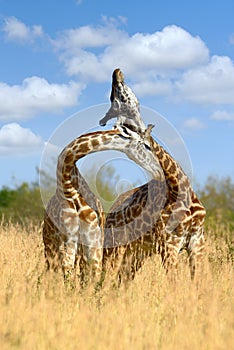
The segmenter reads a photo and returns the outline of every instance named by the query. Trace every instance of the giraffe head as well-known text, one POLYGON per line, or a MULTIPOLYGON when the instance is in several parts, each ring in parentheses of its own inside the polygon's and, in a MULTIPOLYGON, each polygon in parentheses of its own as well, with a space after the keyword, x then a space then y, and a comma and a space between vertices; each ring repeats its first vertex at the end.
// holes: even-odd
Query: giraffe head
POLYGON ((120 83, 124 84, 124 75, 120 69, 118 68, 117 68, 113 71, 112 76, 112 85, 116 86, 119 82, 120 83))
POLYGON ((105 116, 99 122, 100 126, 105 126, 108 120, 114 118, 118 118, 115 126, 124 125, 139 133, 143 134, 146 129, 146 127, 141 117, 140 113, 140 109, 139 102, 132 90, 125 84, 124 79, 124 75, 121 70, 118 68, 113 71, 112 78, 112 87, 110 99, 111 101, 111 106, 105 116))
POLYGON ((154 152, 152 151, 153 147, 151 140, 150 133, 154 125, 149 124, 146 130, 146 135, 142 135, 127 127, 128 126, 123 126, 119 125, 117 129, 121 134, 123 141, 123 149, 126 154, 129 158, 149 172, 153 177, 153 178, 161 181, 165 180, 163 171, 160 164, 158 159, 154 152))

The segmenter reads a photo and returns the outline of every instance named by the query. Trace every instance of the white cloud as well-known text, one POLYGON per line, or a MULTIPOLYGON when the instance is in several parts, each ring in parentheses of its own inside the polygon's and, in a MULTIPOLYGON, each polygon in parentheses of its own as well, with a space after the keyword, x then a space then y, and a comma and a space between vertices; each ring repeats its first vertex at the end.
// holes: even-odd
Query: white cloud
POLYGON ((194 118, 189 118, 191 119, 187 119, 184 123, 183 126, 185 129, 194 130, 199 130, 204 128, 205 127, 203 123, 198 119, 194 118))
POLYGON ((0 130, 0 155, 12 155, 10 154, 18 155, 24 155, 30 153, 38 152, 44 146, 44 142, 40 136, 34 134, 30 129, 22 128, 19 124, 15 123, 11 123, 3 126, 0 130))
POLYGON ((176 83, 178 89, 177 93, 178 93, 180 99, 187 100, 193 102, 203 104, 234 104, 234 65, 230 58, 226 56, 213 56, 208 64, 201 67, 196 68, 189 70, 183 74, 182 78, 176 83))
POLYGON ((214 120, 221 121, 234 121, 234 112, 231 113, 224 110, 220 110, 216 111, 212 114, 210 118, 214 120))
MULTIPOLYGON (((0 95, 3 90, 3 99, 7 101, 6 106, 0 105, 0 119, 5 119, 4 115, 13 115, 16 121, 18 114, 29 115, 34 111, 47 110, 54 111, 56 107, 61 108, 72 105, 87 83, 111 82, 111 74, 114 68, 120 67, 126 75, 126 81, 133 89, 139 98, 146 95, 164 95, 173 102, 187 101, 198 104, 234 104, 234 63, 228 56, 209 56, 209 51, 206 45, 198 36, 194 36, 179 26, 171 25, 153 33, 137 33, 130 35, 124 30, 119 29, 118 25, 126 23, 126 18, 119 17, 115 18, 109 18, 103 17, 103 24, 99 26, 82 26, 74 29, 70 29, 60 32, 55 40, 49 39, 59 58, 63 63, 68 76, 77 78, 84 84, 71 83, 67 85, 50 84, 45 80, 35 77, 26 79, 21 86, 10 86, 0 83, 0 95), (32 79, 37 79, 37 84, 42 85, 42 94, 47 92, 47 97, 38 92, 30 94, 34 84, 32 79), (16 98, 17 114, 13 112, 12 97, 16 98), (10 104, 6 92, 8 88, 11 99, 10 104), (26 103, 27 91, 29 96, 26 103)), ((4 30, 9 40, 30 41, 44 34, 41 26, 28 26, 14 17, 8 17, 5 22, 4 30)))
POLYGON ((66 107, 72 106, 77 104, 77 99, 79 95, 84 87, 80 84, 71 81, 69 84, 51 84, 46 81, 48 80, 33 76, 35 77, 26 78, 21 85, 15 85, 11 86, 4 83, 0 83, 0 120, 5 121, 22 120, 30 117, 40 112, 57 112, 66 107))
POLYGON ((172 92, 173 86, 169 79, 165 80, 160 79, 153 81, 145 81, 133 84, 132 88, 134 92, 137 96, 142 96, 161 95, 170 95, 172 92))
POLYGON ((64 31, 53 43, 65 65, 69 75, 78 75, 84 78, 88 81, 105 81, 110 79, 110 73, 114 68, 119 67, 125 72, 129 79, 137 82, 142 81, 142 79, 154 81, 155 75, 168 76, 172 76, 178 70, 182 70, 203 64, 208 61, 209 53, 207 48, 203 41, 198 37, 194 37, 183 29, 174 25, 165 27, 162 31, 148 34, 137 33, 130 37, 124 30, 118 30, 114 24, 109 22, 104 26, 96 27, 86 26, 71 30, 64 31))
POLYGON ((11 41, 24 42, 33 42, 36 38, 44 36, 43 35, 43 30, 41 26, 40 25, 28 26, 16 18, 14 17, 7 17, 5 20, 2 30, 4 31, 7 39, 11 41))
POLYGON ((175 25, 167 26, 160 31, 152 33, 137 33, 131 36, 125 31, 118 29, 116 22, 108 21, 103 25, 98 27, 86 26, 64 31, 53 43, 57 50, 60 58, 64 63, 68 75, 75 76, 86 82, 102 82, 111 80, 111 74, 114 68, 120 67, 126 75, 126 80, 139 97, 147 95, 165 95, 173 101, 188 101, 199 104, 234 104, 234 63, 229 57, 217 56, 209 57, 209 50, 203 41, 197 36, 193 36, 182 28, 175 25))
POLYGON ((122 40, 129 35, 126 32, 119 30, 110 22, 107 22, 105 26, 96 27, 90 26, 84 26, 74 29, 66 30, 60 33, 58 38, 52 42, 57 49, 64 51, 68 56, 69 54, 74 55, 82 49, 105 47, 112 45, 115 41, 122 40))
POLYGON ((133 62, 133 72, 137 74, 139 69, 153 69, 157 72, 167 72, 173 70, 182 69, 206 62, 208 58, 208 50, 200 38, 191 36, 188 32, 174 25, 165 27, 161 32, 156 32, 152 34, 147 34, 137 33, 124 42, 116 43, 107 54, 117 56, 123 61, 125 60, 130 62, 131 67, 133 62))

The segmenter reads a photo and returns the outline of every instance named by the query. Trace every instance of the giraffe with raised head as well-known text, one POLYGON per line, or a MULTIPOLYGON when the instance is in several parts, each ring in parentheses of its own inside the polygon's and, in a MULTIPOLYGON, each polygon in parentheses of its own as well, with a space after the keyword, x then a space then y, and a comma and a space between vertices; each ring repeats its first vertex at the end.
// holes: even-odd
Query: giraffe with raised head
MULTIPOLYGON (((161 253, 162 261, 167 271, 177 266, 178 256, 182 249, 186 249, 189 255, 190 271, 193 279, 204 249, 204 221, 206 213, 205 209, 198 199, 192 188, 189 179, 180 166, 169 153, 152 138, 151 131, 153 126, 149 125, 147 129, 143 128, 140 132, 143 123, 139 123, 140 116, 139 111, 139 105, 135 104, 136 98, 132 92, 129 98, 133 97, 133 103, 127 99, 127 108, 130 118, 124 117, 124 125, 139 132, 145 139, 160 163, 164 174, 165 181, 164 185, 159 181, 151 182, 120 196, 108 214, 105 226, 104 255, 104 261, 103 268, 104 272, 108 269, 107 264, 111 264, 111 269, 120 277, 122 270, 128 275, 135 276, 135 271, 139 269, 146 257, 157 251, 161 253), (163 207, 161 197, 162 193, 166 194, 166 200, 163 207), (159 195, 151 196, 152 188, 159 195), (128 271, 123 267, 127 264, 129 267, 128 271), (121 240, 121 231, 124 238, 121 240), (136 231, 136 227, 141 228, 136 231)), ((125 109, 126 100, 122 97, 129 93, 125 84, 118 96, 119 112, 125 109)), ((118 125, 121 118, 121 112, 116 114, 118 125)), ((114 118, 114 111, 110 118, 114 118)))
POLYGON ((136 133, 124 127, 115 130, 95 132, 82 135, 73 141, 63 149, 58 158, 57 165, 57 186, 56 191, 48 203, 44 219, 43 230, 43 238, 45 249, 45 255, 48 268, 56 269, 60 266, 63 270, 65 276, 72 273, 77 263, 81 266, 81 274, 92 276, 96 281, 101 276, 103 251, 103 237, 104 215, 100 201, 92 193, 76 167, 76 162, 83 157, 91 153, 106 150, 117 150, 125 153, 130 158, 150 172, 157 178, 161 178, 162 174, 157 159, 153 155, 148 145, 144 145, 144 140, 136 133))
POLYGON ((141 117, 140 112, 140 106, 139 102, 137 98, 129 86, 125 84, 123 72, 117 67, 112 74, 112 86, 110 98, 111 104, 110 108, 106 114, 99 122, 100 126, 105 126, 108 121, 113 118, 117 118, 117 122, 114 127, 122 126, 126 126, 142 135, 143 135, 147 128, 146 127, 141 117))

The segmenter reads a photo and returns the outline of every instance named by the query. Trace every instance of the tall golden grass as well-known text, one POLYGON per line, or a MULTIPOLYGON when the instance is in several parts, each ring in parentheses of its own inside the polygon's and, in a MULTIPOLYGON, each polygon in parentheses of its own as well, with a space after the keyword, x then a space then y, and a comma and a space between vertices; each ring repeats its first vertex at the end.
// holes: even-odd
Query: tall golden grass
POLYGON ((206 254, 204 261, 202 278, 198 284, 191 282, 185 256, 182 256, 176 283, 170 282, 160 264, 160 259, 156 256, 147 261, 132 283, 127 288, 123 286, 116 290, 102 290, 95 294, 87 290, 81 291, 78 287, 72 290, 64 287, 62 277, 57 274, 44 274, 44 264, 43 245, 38 227, 33 226, 25 228, 15 225, 0 225, 0 349, 41 349, 119 349, 190 349, 209 350, 234 348, 234 268, 226 233, 219 232, 219 228, 207 231, 206 254))

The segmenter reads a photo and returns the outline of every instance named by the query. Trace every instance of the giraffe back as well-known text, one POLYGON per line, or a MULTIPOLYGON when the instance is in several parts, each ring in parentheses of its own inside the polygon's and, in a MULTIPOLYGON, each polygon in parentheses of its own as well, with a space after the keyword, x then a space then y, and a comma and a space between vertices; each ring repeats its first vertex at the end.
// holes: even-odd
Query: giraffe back
POLYGON ((147 234, 156 223, 167 198, 167 187, 165 182, 154 180, 151 181, 137 188, 135 188, 119 196, 117 200, 111 208, 107 216, 105 228, 104 247, 108 248, 127 244, 138 239, 138 238, 147 234))

